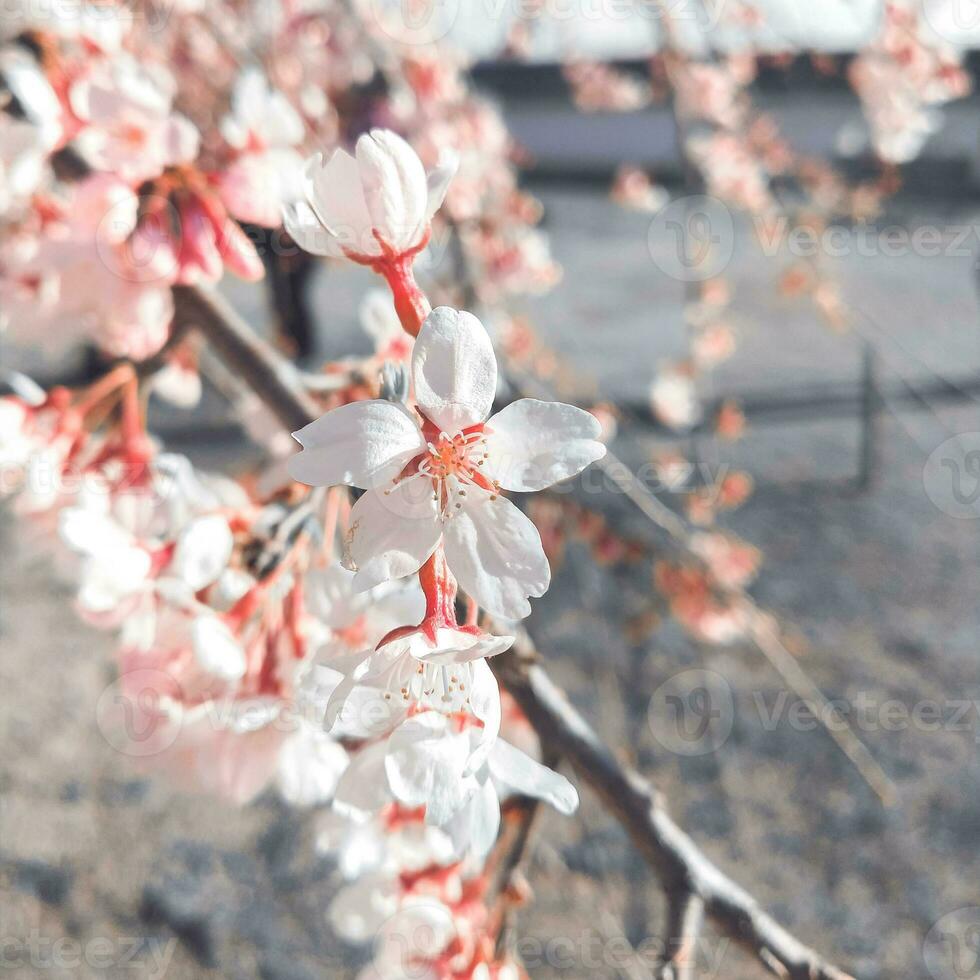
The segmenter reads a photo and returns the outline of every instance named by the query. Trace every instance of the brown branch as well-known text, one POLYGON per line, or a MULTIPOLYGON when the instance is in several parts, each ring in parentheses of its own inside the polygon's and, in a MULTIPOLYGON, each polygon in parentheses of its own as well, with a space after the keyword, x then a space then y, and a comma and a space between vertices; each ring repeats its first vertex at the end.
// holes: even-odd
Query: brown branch
POLYGON ((657 873, 670 901, 690 895, 703 901, 705 913, 721 931, 757 956, 769 969, 794 980, 847 980, 848 975, 828 964, 763 911, 753 897, 716 867, 667 813, 659 793, 639 773, 619 763, 585 719, 573 707, 540 666, 535 649, 526 636, 519 636, 512 655, 497 656, 492 662, 495 672, 542 739, 565 757, 627 831, 638 850, 657 873))
POLYGON ((658 792, 634 770, 620 764, 587 722, 548 677, 529 638, 520 634, 511 654, 490 661, 499 680, 517 702, 545 745, 549 744, 569 760, 582 780, 590 785, 612 815, 624 826, 638 850, 658 875, 669 897, 690 895, 702 901, 706 914, 723 933, 749 950, 773 972, 794 980, 847 980, 848 975, 823 961, 815 952, 796 939, 761 909, 755 899, 714 865, 679 826, 668 815, 658 792))
POLYGON ((658 980, 691 980, 695 977, 697 945, 703 923, 705 907, 704 900, 699 896, 686 892, 677 896, 668 895, 668 910, 666 934, 667 950, 666 959, 659 969, 658 980))
POLYGON ((542 809, 540 801, 531 797, 519 796, 507 800, 502 806, 502 824, 499 837, 485 865, 491 883, 484 898, 490 914, 489 919, 496 931, 496 952, 499 957, 514 946, 516 914, 529 898, 530 890, 526 873, 531 847, 542 809))
POLYGON ((198 328, 230 369, 258 395, 288 430, 297 430, 319 416, 321 410, 298 381, 298 374, 291 364, 265 343, 224 298, 217 293, 189 286, 175 286, 173 290, 175 305, 175 324, 188 323, 198 328))
MULTIPOLYGON (((764 912, 752 896, 718 869, 668 815, 656 790, 634 770, 622 766, 540 666, 536 650, 526 634, 520 634, 512 653, 497 657, 491 662, 500 681, 514 698, 538 734, 542 745, 566 758, 628 832, 634 844, 659 877, 669 896, 692 896, 703 903, 704 913, 726 934, 751 951, 769 970, 792 980, 848 980, 848 975, 829 965, 764 912)), ((288 428, 298 428, 317 417, 317 407, 302 388, 292 367, 260 338, 218 296, 190 287, 175 288, 178 319, 188 318, 288 428)))

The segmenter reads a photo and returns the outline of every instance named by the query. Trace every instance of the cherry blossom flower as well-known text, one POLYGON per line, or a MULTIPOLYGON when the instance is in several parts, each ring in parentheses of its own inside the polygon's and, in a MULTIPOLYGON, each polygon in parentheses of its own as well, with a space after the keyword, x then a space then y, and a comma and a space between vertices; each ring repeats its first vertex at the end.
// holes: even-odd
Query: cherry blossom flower
POLYGON ((583 111, 607 111, 626 112, 638 110, 650 102, 651 94, 649 86, 631 75, 599 62, 580 61, 564 67, 563 73, 571 88, 576 105, 583 111))
POLYGON ((744 588, 756 577, 761 560, 761 555, 757 549, 731 536, 719 533, 697 532, 692 537, 691 550, 705 561, 715 581, 722 587, 733 589, 744 588))
POLYGON ((167 339, 173 308, 168 279, 158 254, 138 265, 126 242, 135 225, 138 200, 131 188, 112 174, 96 173, 76 182, 58 197, 50 196, 43 201, 44 213, 37 237, 8 256, 0 283, 4 296, 3 318, 14 332, 56 350, 84 340, 95 340, 106 353, 140 359, 153 355, 167 339))
POLYGON ((661 210, 670 200, 669 193, 661 186, 654 184, 646 172, 636 166, 624 165, 617 170, 611 191, 611 197, 616 203, 634 210, 655 213, 661 210))
POLYGON ((391 131, 376 129, 358 138, 354 156, 339 148, 325 163, 322 154, 314 155, 305 168, 305 201, 284 208, 285 227, 303 249, 318 255, 350 258, 366 264, 418 252, 428 241, 430 219, 441 204, 456 168, 456 158, 447 157, 427 176, 418 156, 405 140, 391 131))
MULTIPOLYGON (((499 798, 517 792, 544 799, 565 815, 574 811, 579 800, 569 781, 495 736, 499 723, 499 699, 497 720, 492 730, 476 724, 467 724, 458 716, 430 710, 408 716, 384 739, 368 746, 354 757, 335 791, 340 803, 375 812, 395 801, 407 808, 425 807, 425 821, 448 832, 459 853, 486 854, 496 837, 500 819, 499 798)), ((483 661, 474 662, 490 674, 483 661)))
POLYGON ((157 176, 168 166, 192 161, 198 152, 199 134, 191 122, 183 116, 170 110, 175 83, 164 71, 152 73, 130 57, 118 56, 74 84, 70 94, 72 109, 87 125, 76 138, 78 147, 89 163, 96 168, 112 172, 134 184, 157 176))
POLYGON ((522 398, 488 419, 496 390, 497 365, 490 340, 480 321, 470 314, 441 306, 427 317, 414 347, 412 369, 418 408, 416 416, 400 405, 382 401, 358 402, 336 409, 293 435, 305 449, 289 462, 293 478, 314 485, 352 484, 367 491, 353 507, 347 551, 356 573, 354 588, 367 589, 385 581, 415 573, 442 542, 449 565, 462 588, 490 613, 515 620, 530 614, 529 596, 541 596, 550 582, 550 570, 534 525, 500 491, 536 491, 573 476, 604 454, 599 424, 591 414, 564 404, 522 398))
POLYGON ((473 711, 479 716, 494 717, 499 710, 491 702, 497 698, 496 690, 483 660, 509 649, 514 637, 488 635, 474 628, 444 628, 437 630, 431 639, 423 629, 412 629, 364 653, 332 695, 327 705, 324 724, 330 731, 336 723, 343 734, 370 738, 391 729, 413 711, 423 708, 448 713, 473 711))
POLYGON ((438 828, 425 824, 423 811, 393 805, 372 813, 337 804, 322 815, 317 824, 317 851, 334 855, 342 876, 350 882, 372 872, 379 872, 386 877, 393 878, 404 872, 419 872, 432 865, 449 865, 454 859, 454 848, 448 836, 438 828))
POLYGON ((283 94, 271 87, 262 72, 254 67, 243 71, 236 81, 232 94, 231 112, 220 122, 221 133, 236 155, 217 176, 217 186, 224 205, 237 219, 267 227, 278 227, 281 222, 283 205, 302 197, 301 175, 303 159, 295 148, 302 142, 306 131, 303 120, 283 94))

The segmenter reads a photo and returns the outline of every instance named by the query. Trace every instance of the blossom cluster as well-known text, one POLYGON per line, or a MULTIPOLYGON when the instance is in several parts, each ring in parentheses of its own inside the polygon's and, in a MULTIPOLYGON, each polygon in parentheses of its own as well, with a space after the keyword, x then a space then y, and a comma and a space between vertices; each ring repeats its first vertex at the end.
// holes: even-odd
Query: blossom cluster
POLYGON ((889 0, 884 5, 880 32, 873 43, 850 64, 849 78, 865 109, 874 149, 883 160, 895 164, 905 163, 916 157, 939 123, 938 106, 969 94, 970 78, 962 63, 962 53, 934 33, 920 5, 909 0, 889 0))
POLYGON ((536 491, 573 476, 605 452, 596 418, 573 406, 522 398, 493 413, 498 367, 489 335, 475 315, 447 307, 432 309, 411 272, 455 167, 451 159, 428 178, 414 149, 391 131, 373 130, 358 140, 354 157, 341 150, 306 165, 301 200, 286 207, 286 224, 301 247, 370 266, 388 282, 391 298, 370 294, 363 314, 379 352, 411 365, 410 401, 349 400, 295 434, 303 449, 288 462, 292 479, 324 488, 305 493, 289 481, 263 497, 228 479, 200 474, 183 458, 161 452, 143 428, 139 373, 127 362, 79 393, 61 387, 42 393, 22 378, 0 406, 3 484, 18 509, 59 532, 61 557, 79 579, 76 606, 86 622, 118 633, 118 716, 100 720, 142 734, 127 751, 186 785, 244 804, 272 784, 295 806, 333 805, 322 839, 331 839, 349 884, 329 912, 337 930, 352 939, 377 938, 376 971, 398 976, 391 950, 403 954, 392 915, 443 917, 442 940, 426 954, 444 976, 501 975, 481 897, 488 884, 481 864, 499 835, 502 801, 515 794, 540 797, 567 814, 578 805, 574 787, 513 743, 528 742, 526 726, 514 708, 505 713, 488 659, 508 649, 514 639, 479 626, 480 610, 505 622, 523 618, 549 585, 550 569, 537 530, 505 493, 536 491), (467 595, 467 619, 457 619, 457 587, 467 595), (347 486, 364 491, 352 505, 347 486))

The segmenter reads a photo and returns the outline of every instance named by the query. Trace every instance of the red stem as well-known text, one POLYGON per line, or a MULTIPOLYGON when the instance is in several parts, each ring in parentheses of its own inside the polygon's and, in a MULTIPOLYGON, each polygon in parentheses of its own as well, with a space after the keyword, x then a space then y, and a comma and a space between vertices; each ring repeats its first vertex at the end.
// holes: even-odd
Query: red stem
POLYGON ((392 259, 387 259, 376 264, 375 268, 386 280, 392 293, 394 306, 404 330, 413 337, 417 337, 423 322, 431 309, 428 299, 418 285, 414 277, 413 268, 414 254, 404 254, 392 259))
POLYGON ((426 598, 426 611, 424 623, 432 623, 438 626, 457 627, 455 601, 457 590, 457 583, 446 562, 443 550, 440 544, 419 571, 419 581, 426 598))

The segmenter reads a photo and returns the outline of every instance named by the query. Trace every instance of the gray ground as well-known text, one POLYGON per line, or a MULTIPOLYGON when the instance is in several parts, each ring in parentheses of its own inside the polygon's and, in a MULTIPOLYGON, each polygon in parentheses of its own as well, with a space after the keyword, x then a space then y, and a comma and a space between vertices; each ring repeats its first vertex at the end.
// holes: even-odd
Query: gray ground
MULTIPOLYGON (((754 595, 796 627, 808 670, 829 696, 848 703, 860 735, 898 787, 898 805, 884 810, 833 743, 784 697, 778 677, 753 649, 700 649, 668 626, 641 650, 629 646, 614 623, 627 593, 644 583, 607 578, 575 549, 530 623, 557 679, 611 743, 658 782, 676 816, 714 858, 785 924, 861 978, 976 978, 980 960, 923 959, 924 936, 945 915, 980 904, 980 700, 977 520, 953 519, 931 502, 923 484, 924 459, 951 434, 980 431, 977 400, 886 410, 880 422, 878 477, 869 492, 856 494, 847 481, 856 469, 859 420, 821 416, 779 425, 760 418, 736 447, 698 446, 709 464, 747 467, 758 479, 757 493, 726 525, 764 549, 767 559, 754 595), (704 668, 721 676, 707 751, 690 756, 661 717, 651 728, 646 708, 655 690, 687 692, 685 671, 704 668), (937 706, 914 721, 887 703, 937 706)), ((292 977, 349 976, 358 957, 332 936, 321 915, 335 882, 330 866, 311 851, 311 816, 285 812, 271 795, 245 810, 182 795, 156 779, 146 779, 99 734, 94 705, 112 678, 107 638, 80 628, 41 542, 7 516, 1 528, 0 684, 4 749, 0 780, 0 969, 13 976, 292 977)), ((549 338, 609 395, 642 397, 655 360, 679 352, 682 286, 650 265, 647 218, 615 211, 595 196, 549 192, 547 221, 567 277, 555 293, 532 306, 549 338)), ((662 912, 658 892, 618 828, 586 794, 574 820, 547 815, 532 871, 536 899, 522 917, 523 952, 534 977, 647 977, 662 912)), ((886 378, 916 386, 936 375, 964 380, 980 372, 980 320, 971 276, 972 256, 851 258, 837 262, 845 293, 870 316, 860 330, 876 344, 886 378)), ((772 268, 742 237, 732 259, 740 351, 717 375, 715 391, 732 394, 857 377, 859 337, 830 335, 809 313, 774 297, 772 268)), ((350 350, 358 281, 332 274, 316 286, 323 307, 340 311, 323 342, 330 351, 350 350)), ((759 967, 709 932, 700 951, 700 976, 762 977, 759 967)), ((188 441, 185 421, 170 414, 161 422, 197 461, 234 470, 247 450, 235 443, 188 441)), ((895 217, 910 224, 977 225, 977 209, 909 203, 895 217)), ((619 448, 634 461, 645 459, 650 443, 628 432, 619 448)), ((608 505, 644 537, 651 532, 620 500, 608 505)), ((932 497, 948 501, 950 488, 931 483, 932 497)), ((244 290, 235 297, 244 310, 256 301, 244 290)))

